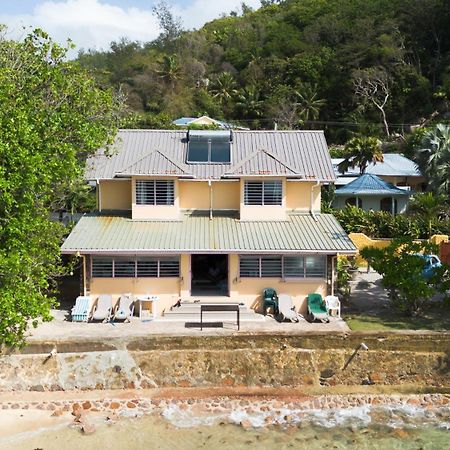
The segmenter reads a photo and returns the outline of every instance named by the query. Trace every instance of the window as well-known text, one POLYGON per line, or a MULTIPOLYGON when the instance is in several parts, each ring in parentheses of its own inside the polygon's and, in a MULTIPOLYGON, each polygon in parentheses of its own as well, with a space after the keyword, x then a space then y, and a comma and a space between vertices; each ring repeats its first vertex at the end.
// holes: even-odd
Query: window
POLYGON ((383 211, 395 214, 397 214, 397 199, 390 197, 385 197, 380 200, 380 211, 383 211))
POLYGON ((274 181, 246 181, 244 187, 244 201, 245 205, 282 205, 282 180, 276 180, 274 181))
POLYGON ((180 277, 179 257, 156 257, 154 258, 141 258, 137 259, 117 258, 93 258, 92 263, 92 277, 101 278, 122 278, 126 277, 131 278, 160 277, 180 277))
POLYGON ((136 204, 141 205, 174 205, 174 181, 170 180, 136 180, 136 204))
POLYGON ((264 278, 268 277, 279 278, 324 278, 326 275, 326 256, 240 256, 240 278, 264 278))
POLYGON ((362 209, 362 202, 361 198, 357 197, 350 197, 345 200, 345 204, 351 206, 355 206, 362 209))
POLYGON ((229 164, 231 161, 231 132, 224 132, 190 131, 188 137, 188 142, 187 163, 224 163, 229 164))

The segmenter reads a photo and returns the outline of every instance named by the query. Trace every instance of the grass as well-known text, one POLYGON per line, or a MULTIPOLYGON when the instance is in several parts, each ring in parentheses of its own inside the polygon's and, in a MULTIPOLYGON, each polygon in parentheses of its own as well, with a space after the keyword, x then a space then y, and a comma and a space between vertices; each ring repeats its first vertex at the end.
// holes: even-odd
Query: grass
POLYGON ((351 330, 356 331, 384 331, 409 330, 450 331, 450 308, 440 308, 436 307, 428 311, 423 315, 419 317, 408 317, 394 310, 385 311, 381 311, 375 314, 366 314, 358 312, 350 313, 345 319, 351 330))

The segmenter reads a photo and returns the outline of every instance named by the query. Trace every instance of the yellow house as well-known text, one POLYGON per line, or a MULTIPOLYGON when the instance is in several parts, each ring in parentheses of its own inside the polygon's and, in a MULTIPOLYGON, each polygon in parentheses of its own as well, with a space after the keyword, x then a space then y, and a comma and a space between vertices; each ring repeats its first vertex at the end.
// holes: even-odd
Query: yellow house
POLYGON ((333 216, 320 213, 320 184, 334 181, 335 177, 323 131, 198 131, 121 130, 108 156, 103 149, 88 161, 86 177, 97 184, 98 212, 81 218, 62 246, 62 253, 83 255, 84 295, 112 294, 116 299, 121 293, 130 292, 136 295, 153 294, 159 297, 158 313, 163 314, 178 300, 238 301, 258 310, 263 288, 270 287, 291 295, 297 308, 304 312, 306 308, 306 297, 309 292, 331 293, 334 288, 334 264, 337 254, 355 254, 355 247, 333 216))

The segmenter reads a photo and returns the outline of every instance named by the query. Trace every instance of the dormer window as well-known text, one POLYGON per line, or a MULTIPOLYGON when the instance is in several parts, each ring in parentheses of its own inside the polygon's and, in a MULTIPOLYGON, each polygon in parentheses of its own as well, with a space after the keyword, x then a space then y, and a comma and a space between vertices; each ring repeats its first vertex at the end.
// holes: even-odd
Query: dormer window
POLYGON ((190 130, 188 133, 188 140, 187 163, 202 163, 229 164, 231 161, 231 146, 232 136, 231 131, 194 131, 190 130))

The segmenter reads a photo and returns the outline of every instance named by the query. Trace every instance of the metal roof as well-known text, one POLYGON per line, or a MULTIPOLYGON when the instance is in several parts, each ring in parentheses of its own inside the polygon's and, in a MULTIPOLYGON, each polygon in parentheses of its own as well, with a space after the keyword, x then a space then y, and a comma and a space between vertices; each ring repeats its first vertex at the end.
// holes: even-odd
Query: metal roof
POLYGON ((392 196, 409 195, 412 193, 399 188, 390 183, 387 182, 375 175, 366 173, 344 186, 339 188, 335 192, 335 196, 362 195, 387 195, 392 196))
POLYGON ((219 179, 226 174, 231 172, 250 156, 262 151, 274 156, 274 158, 250 158, 245 165, 245 172, 235 176, 251 175, 290 176, 307 180, 334 181, 335 177, 323 131, 233 131, 233 141, 231 145, 231 164, 213 164, 203 163, 185 164, 187 148, 187 131, 171 130, 120 130, 116 140, 109 152, 111 156, 105 155, 105 151, 101 150, 87 162, 86 175, 87 180, 109 179, 129 173, 144 175, 167 175, 168 168, 167 157, 179 168, 181 162, 196 179, 219 179), (151 154, 157 151, 166 158, 146 158, 151 154), (293 169, 293 173, 286 173, 286 167, 293 169))
MULTIPOLYGON (((411 160, 400 154, 391 153, 385 153, 383 156, 383 162, 370 163, 366 168, 365 173, 381 176, 419 177, 422 176, 416 164, 411 160)), ((339 178, 343 177, 359 175, 359 167, 351 168, 343 174, 340 173, 337 168, 338 164, 344 160, 344 158, 333 158, 332 162, 337 178, 338 176, 337 184, 339 184, 339 178)))
POLYGON ((286 221, 241 221, 232 216, 215 217, 211 220, 207 214, 185 214, 180 221, 139 221, 123 217, 87 216, 82 217, 62 246, 62 252, 68 254, 79 252, 85 254, 137 254, 209 252, 218 253, 286 253, 284 252, 333 254, 340 253, 355 253, 355 247, 335 218, 328 214, 315 214, 316 220, 311 214, 289 214, 286 221))

